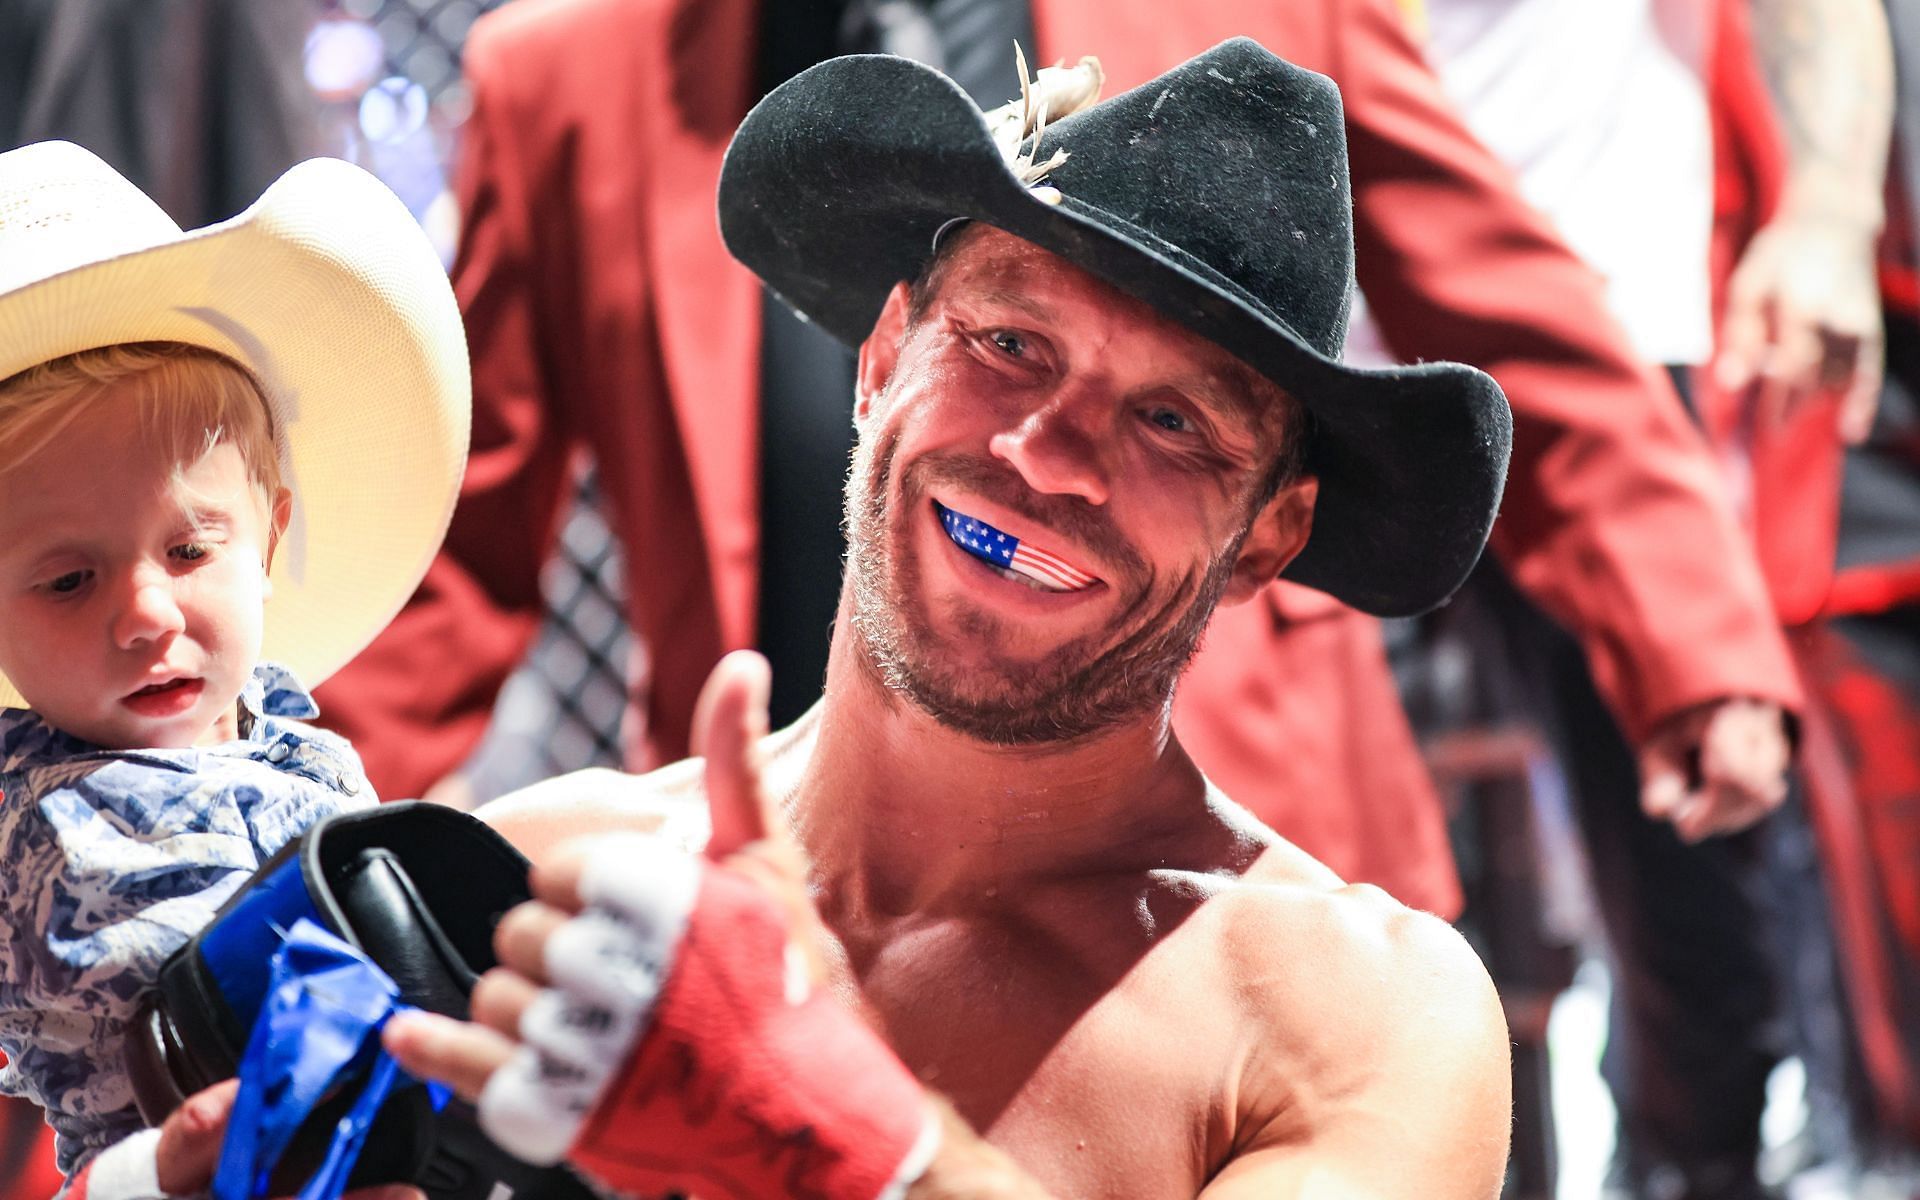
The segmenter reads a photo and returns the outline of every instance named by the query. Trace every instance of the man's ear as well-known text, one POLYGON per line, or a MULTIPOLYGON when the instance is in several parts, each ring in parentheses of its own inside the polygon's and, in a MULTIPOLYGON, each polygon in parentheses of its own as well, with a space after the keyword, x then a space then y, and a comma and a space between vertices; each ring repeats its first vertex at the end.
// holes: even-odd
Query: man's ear
POLYGON ((292 503, 292 494, 289 488, 282 486, 274 494, 269 515, 269 524, 264 566, 267 575, 265 595, 271 596, 271 572, 274 553, 281 538, 290 523, 292 503))
POLYGON ((1318 492, 1318 480, 1315 476, 1304 475, 1285 486, 1263 507, 1252 523, 1221 600, 1222 605, 1244 602, 1276 578, 1304 547, 1311 532, 1314 507, 1318 492))
POLYGON ((872 331, 859 347, 857 361, 855 418, 858 423, 866 419, 873 403, 883 391, 897 364, 907 328, 911 299, 910 285, 903 280, 892 288, 872 331))

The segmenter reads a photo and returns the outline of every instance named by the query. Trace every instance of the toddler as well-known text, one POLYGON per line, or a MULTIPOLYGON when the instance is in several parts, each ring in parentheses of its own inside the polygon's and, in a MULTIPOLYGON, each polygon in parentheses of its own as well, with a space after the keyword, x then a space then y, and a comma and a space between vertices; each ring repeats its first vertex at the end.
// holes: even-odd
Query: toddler
POLYGON ((0 700, 19 704, 0 712, 0 1039, 0 1088, 45 1107, 64 1174, 142 1126, 122 1060, 125 1029, 164 962, 274 852, 325 814, 376 802, 356 755, 341 737, 301 722, 318 714, 300 679, 262 654, 319 642, 324 648, 298 660, 313 684, 373 635, 416 584, 443 527, 459 472, 467 399, 464 355, 430 343, 459 329, 442 273, 404 209, 369 178, 343 164, 308 164, 286 175, 249 213, 213 230, 184 234, 103 163, 75 147, 44 145, 0 156, 0 700), (334 305, 353 310, 365 339, 322 347, 334 305), (37 338, 41 349, 85 346, 19 366, 37 338), (148 222, 142 245, 125 246, 127 220, 148 222), (315 228, 263 229, 304 211, 315 228), (360 515, 378 510, 393 527, 375 528, 360 515), (268 290, 292 292, 277 312, 268 290), (428 427, 398 433, 389 419, 428 427), (24 256, 25 278, 4 276, 24 256))

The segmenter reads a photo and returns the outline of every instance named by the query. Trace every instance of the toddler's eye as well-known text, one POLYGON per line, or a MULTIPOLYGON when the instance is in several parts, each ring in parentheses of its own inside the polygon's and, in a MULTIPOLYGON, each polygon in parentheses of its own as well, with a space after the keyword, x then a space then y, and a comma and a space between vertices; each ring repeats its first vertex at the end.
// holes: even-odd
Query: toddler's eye
POLYGON ((63 574, 48 581, 45 586, 49 592, 60 595, 70 594, 79 590, 90 578, 92 572, 85 570, 77 570, 63 574))
POLYGON ((178 561, 192 562, 204 559, 209 552, 208 544, 199 542, 190 542, 175 546, 169 552, 171 557, 178 561))

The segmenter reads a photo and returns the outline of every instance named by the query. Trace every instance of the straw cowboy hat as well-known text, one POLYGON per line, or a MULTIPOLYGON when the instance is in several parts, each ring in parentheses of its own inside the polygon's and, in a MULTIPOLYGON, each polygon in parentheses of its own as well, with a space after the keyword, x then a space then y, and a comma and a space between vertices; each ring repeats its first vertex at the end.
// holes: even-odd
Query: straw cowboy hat
POLYGON ((848 345, 865 339, 893 285, 920 273, 942 230, 959 220, 981 220, 1053 252, 1228 350, 1293 395, 1313 416, 1306 463, 1321 481, 1311 539, 1283 575, 1380 615, 1412 614, 1439 604, 1458 586, 1481 552, 1502 492, 1511 437, 1510 409, 1494 380, 1468 366, 1444 363, 1365 371, 1340 363, 1353 278, 1353 240, 1341 100, 1331 80, 1287 63, 1250 40, 1235 38, 1141 86, 1040 127, 1009 156, 981 111, 950 79, 905 59, 875 55, 830 59, 780 86, 750 112, 727 152, 718 196, 722 231, 730 250, 800 313, 848 345))
MULTIPOLYGON (((88 150, 50 141, 0 154, 0 378, 70 353, 126 342, 173 341, 204 347, 238 362, 256 379, 271 411, 284 477, 294 496, 291 521, 275 555, 262 652, 313 686, 348 661, 391 619, 418 584, 444 535, 464 467, 470 427, 470 375, 461 321, 445 272, 408 210, 384 185, 357 167, 335 160, 312 160, 290 169, 243 213, 223 223, 184 232, 143 193, 88 150)), ((0 677, 0 704, 20 704, 18 693, 0 677)))

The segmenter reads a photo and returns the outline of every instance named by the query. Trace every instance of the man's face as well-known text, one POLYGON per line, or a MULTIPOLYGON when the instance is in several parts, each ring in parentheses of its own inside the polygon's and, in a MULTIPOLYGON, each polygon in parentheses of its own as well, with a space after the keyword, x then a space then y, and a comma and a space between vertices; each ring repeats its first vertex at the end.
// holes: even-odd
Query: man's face
POLYGON ((234 737, 234 703, 259 656, 268 584, 266 566, 271 518, 235 446, 222 442, 173 475, 174 456, 113 412, 129 408, 110 392, 87 408, 27 462, 0 476, 0 668, 44 720, 77 737, 111 749, 175 748, 234 737))
POLYGON ((1317 485, 1302 478, 1261 504, 1262 485, 1286 433, 1285 404, 1277 389, 1216 346, 1044 250, 992 228, 974 227, 949 252, 917 314, 910 314, 906 287, 897 288, 861 355, 860 441, 847 496, 855 634, 881 679, 949 726, 984 740, 1009 744, 1070 740, 1164 707, 1216 603, 1244 597, 1274 575, 1305 541, 1317 485), (987 563, 960 542, 1015 538, 1051 565, 1024 575, 987 563))

